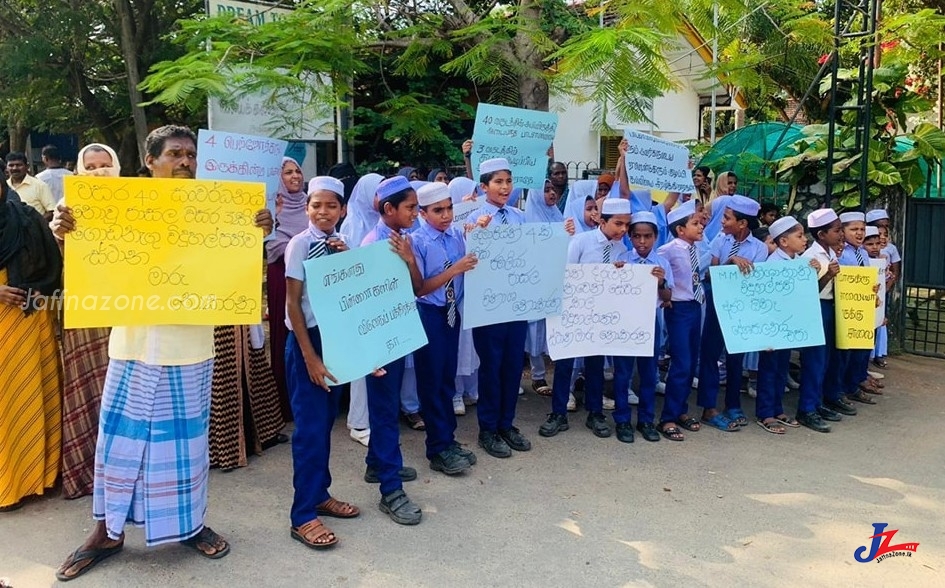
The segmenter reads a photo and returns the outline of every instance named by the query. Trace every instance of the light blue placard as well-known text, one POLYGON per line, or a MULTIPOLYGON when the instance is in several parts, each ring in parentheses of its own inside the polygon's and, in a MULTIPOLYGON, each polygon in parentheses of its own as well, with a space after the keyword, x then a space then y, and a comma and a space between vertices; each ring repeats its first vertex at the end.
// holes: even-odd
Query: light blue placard
POLYGON ((788 261, 776 261, 756 264, 751 274, 744 275, 733 265, 710 267, 712 293, 727 351, 731 353, 798 348, 823 345, 825 341, 820 307, 816 272, 810 267, 808 259, 788 261))
POLYGON ((427 338, 420 320, 408 270, 401 258, 391 251, 387 240, 344 252, 305 261, 305 286, 322 335, 323 359, 328 370, 341 384, 360 378, 393 361, 409 354, 427 343, 427 338))
POLYGON ((479 165, 483 160, 501 157, 509 160, 514 187, 543 189, 548 167, 548 151, 554 141, 558 120, 558 114, 479 103, 477 110, 473 137, 474 145, 471 157, 474 178, 479 178, 479 165))
POLYGON ((465 274, 465 289, 462 320, 464 329, 513 321, 538 320, 561 313, 568 242, 568 236, 561 223, 529 223, 521 225, 502 225, 473 231, 467 238, 467 252, 475 254, 479 261, 474 269, 465 274))
POLYGON ((275 200, 280 182, 282 167, 282 159, 288 145, 287 141, 249 135, 200 129, 198 134, 197 165, 196 179, 222 180, 266 183, 266 206, 275 217, 275 200))

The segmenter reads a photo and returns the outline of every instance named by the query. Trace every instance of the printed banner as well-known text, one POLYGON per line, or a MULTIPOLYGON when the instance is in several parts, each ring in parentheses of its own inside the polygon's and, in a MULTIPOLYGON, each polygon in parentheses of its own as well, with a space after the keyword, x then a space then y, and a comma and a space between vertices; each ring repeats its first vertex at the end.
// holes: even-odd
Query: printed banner
POLYGON ((210 180, 253 182, 265 183, 266 188, 266 206, 275 217, 275 202, 280 183, 282 167, 282 159, 288 145, 286 141, 240 134, 200 129, 198 133, 197 179, 210 180))
POLYGON ((689 167, 689 152, 686 147, 636 130, 626 129, 623 136, 629 143, 625 159, 625 163, 629 184, 670 192, 690 193, 695 191, 689 167))
POLYGON ((143 325, 225 325, 258 324, 262 318, 262 230, 254 226, 254 216, 264 205, 264 185, 256 183, 140 178, 65 177, 66 200, 76 218, 76 230, 67 235, 65 248, 65 328, 143 325))
POLYGON ((823 345, 825 340, 819 300, 817 275, 807 260, 778 261, 756 264, 747 276, 732 265, 710 267, 712 295, 727 351, 731 353, 799 348, 823 345))
POLYGON ((876 315, 876 295, 872 289, 878 278, 878 270, 872 267, 841 266, 841 270, 834 280, 835 288, 836 343, 837 349, 872 349, 874 345, 874 334, 876 315))
POLYGON ((522 225, 501 225, 473 231, 467 238, 467 252, 475 254, 479 261, 475 268, 465 274, 465 287, 462 321, 464 329, 513 321, 539 320, 561 312, 563 284, 567 254, 568 238, 562 223, 527 223, 522 225))
POLYGON ((336 254, 305 261, 305 286, 322 335, 323 360, 329 372, 342 384, 358 379, 424 346, 427 338, 419 316, 407 266, 390 248, 390 244, 385 241, 336 254))
POLYGON ((880 305, 876 307, 875 318, 875 327, 880 328, 884 324, 886 317, 886 300, 887 296, 886 279, 886 273, 888 262, 887 258, 878 258, 874 259, 869 259, 870 266, 879 269, 879 292, 876 294, 880 305))
POLYGON ((476 220, 469 218, 472 213, 482 208, 482 201, 467 201, 465 202, 455 203, 453 206, 454 219, 452 225, 462 228, 465 223, 472 223, 476 220))
POLYGON ((510 163, 514 186, 518 188, 532 188, 543 189, 549 161, 548 152, 554 141, 558 120, 557 114, 553 113, 478 103, 473 138, 474 145, 471 160, 474 177, 479 178, 479 165, 484 160, 501 157, 507 159, 510 163))
POLYGON ((553 360, 601 355, 605 349, 608 356, 639 356, 650 357, 654 355, 656 316, 657 280, 651 273, 652 266, 627 264, 619 269, 612 264, 570 264, 566 266, 561 315, 546 318, 546 332, 549 354, 553 360))

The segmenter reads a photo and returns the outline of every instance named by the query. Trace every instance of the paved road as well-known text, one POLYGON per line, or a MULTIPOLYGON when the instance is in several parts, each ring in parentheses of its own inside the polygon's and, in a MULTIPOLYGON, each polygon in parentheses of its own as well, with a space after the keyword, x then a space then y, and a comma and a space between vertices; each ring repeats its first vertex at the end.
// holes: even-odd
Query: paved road
MULTIPOLYGON (((359 520, 330 522, 342 542, 330 552, 311 552, 289 538, 287 514, 291 499, 291 459, 288 445, 275 448, 237 472, 212 474, 210 524, 233 543, 233 552, 225 559, 210 562, 177 545, 145 550, 140 530, 129 529, 125 551, 71 585, 78 587, 186 586, 190 587, 297 586, 664 586, 683 585, 819 586, 940 585, 945 568, 945 483, 941 450, 945 436, 945 362, 908 356, 889 361, 887 396, 826 435, 800 428, 778 438, 753 425, 733 435, 711 430, 693 434, 683 443, 637 441, 631 446, 595 438, 573 414, 572 429, 550 440, 537 437, 549 401, 530 394, 521 398, 519 423, 535 444, 531 452, 500 461, 479 452, 479 463, 468 476, 450 478, 431 472, 422 460, 422 434, 403 430, 404 456, 420 470, 420 479, 407 485, 408 494, 423 507, 424 520, 419 527, 399 527, 376 509, 377 489, 362 482, 364 449, 348 440, 342 419, 335 428, 332 494, 363 507, 359 520), (857 547, 868 544, 874 521, 899 530, 893 543, 920 542, 916 554, 861 565, 852 557, 857 547)), ((0 515, 0 575, 17 588, 54 585, 54 569, 90 529, 90 499, 66 501, 53 497, 33 501, 18 512, 0 515)), ((460 420, 460 440, 474 444, 476 419, 473 412, 460 420)), ((746 398, 746 413, 754 408, 746 398)))

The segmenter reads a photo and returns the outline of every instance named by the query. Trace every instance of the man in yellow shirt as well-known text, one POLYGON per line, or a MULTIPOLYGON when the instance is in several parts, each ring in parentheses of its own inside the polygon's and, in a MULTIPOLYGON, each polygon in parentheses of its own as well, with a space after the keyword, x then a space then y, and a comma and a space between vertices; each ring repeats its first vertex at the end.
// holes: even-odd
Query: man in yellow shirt
MULTIPOLYGON (((123 548, 125 522, 144 527, 147 546, 179 541, 207 558, 218 559, 230 553, 229 543, 203 524, 208 502, 207 487, 209 472, 208 434, 214 351, 214 330, 212 326, 171 326, 113 327, 109 343, 109 362, 101 404, 100 429, 94 467, 93 518, 99 521, 85 543, 66 559, 55 575, 62 581, 72 580, 123 548)), ((146 140, 146 163, 154 178, 194 179, 196 171, 196 135, 186 127, 169 125, 154 130, 146 140)), ((60 206, 50 227, 58 234, 75 230, 75 220, 67 206, 60 206)), ((272 217, 266 209, 257 212, 255 225, 271 233, 272 217)))
POLYGON ((12 152, 7 155, 6 160, 7 173, 9 177, 7 183, 19 196, 22 202, 31 206, 45 217, 47 221, 51 220, 56 206, 56 201, 48 185, 37 178, 29 175, 27 158, 23 152, 12 152))

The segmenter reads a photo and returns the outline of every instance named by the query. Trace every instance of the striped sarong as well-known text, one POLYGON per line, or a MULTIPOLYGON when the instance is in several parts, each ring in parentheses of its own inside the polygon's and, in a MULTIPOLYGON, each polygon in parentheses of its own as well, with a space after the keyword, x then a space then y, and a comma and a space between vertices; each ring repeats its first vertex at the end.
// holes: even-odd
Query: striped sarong
POLYGON ((157 366, 135 361, 110 360, 101 405, 100 423, 95 459, 93 502, 93 519, 104 520, 110 538, 119 539, 126 521, 145 528, 146 545, 150 546, 192 538, 202 529, 208 501, 207 487, 209 471, 208 436, 213 359, 196 364, 184 366, 157 366))

